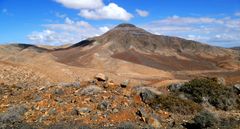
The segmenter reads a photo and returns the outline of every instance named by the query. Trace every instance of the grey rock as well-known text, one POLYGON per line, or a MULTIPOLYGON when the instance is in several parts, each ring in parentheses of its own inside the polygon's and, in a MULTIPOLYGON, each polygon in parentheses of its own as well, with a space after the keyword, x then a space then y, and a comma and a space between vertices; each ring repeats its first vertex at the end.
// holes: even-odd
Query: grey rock
POLYGON ((102 101, 99 105, 98 103, 97 109, 102 111, 106 111, 108 108, 109 107, 109 103, 106 101, 102 101))
POLYGON ((137 129, 137 128, 134 123, 126 122, 122 123, 120 123, 117 128, 118 129, 137 129))
POLYGON ((102 88, 94 85, 91 85, 78 92, 77 93, 77 94, 82 95, 92 95, 97 94, 103 91, 102 88))
POLYGON ((72 82, 68 83, 59 83, 58 86, 65 87, 69 87, 80 88, 81 86, 80 82, 72 82))
POLYGON ((101 73, 99 73, 94 77, 99 81, 107 81, 108 79, 109 78, 105 75, 101 73))
POLYGON ((78 111, 80 115, 85 115, 91 112, 91 109, 86 107, 81 107, 83 108, 79 108, 78 111))
POLYGON ((182 83, 175 83, 177 84, 172 84, 168 86, 168 88, 171 92, 175 92, 179 91, 184 84, 182 83))
POLYGON ((21 121, 23 117, 23 116, 28 110, 26 106, 25 105, 22 105, 18 106, 14 106, 9 108, 7 112, 3 113, 0 114, 0 122, 14 122, 21 121))
POLYGON ((162 92, 161 92, 156 89, 148 87, 144 87, 146 88, 142 88, 140 92, 140 96, 143 102, 147 104, 149 104, 155 100, 158 96, 162 95, 162 92))
POLYGON ((51 108, 48 113, 50 115, 56 115, 57 114, 57 110, 55 108, 51 108))
POLYGON ((128 86, 130 82, 130 80, 126 80, 124 81, 119 85, 123 88, 126 88, 128 86))
POLYGON ((146 120, 147 118, 148 120, 148 115, 144 109, 143 108, 139 108, 137 112, 136 113, 141 119, 141 120, 145 122, 146 120))
POLYGON ((38 102, 42 100, 42 97, 38 95, 35 95, 33 99, 34 102, 38 102))
POLYGON ((235 84, 233 87, 235 91, 239 94, 240 94, 240 84, 235 84))
POLYGON ((60 88, 54 90, 54 94, 59 95, 63 95, 64 94, 64 90, 60 88))

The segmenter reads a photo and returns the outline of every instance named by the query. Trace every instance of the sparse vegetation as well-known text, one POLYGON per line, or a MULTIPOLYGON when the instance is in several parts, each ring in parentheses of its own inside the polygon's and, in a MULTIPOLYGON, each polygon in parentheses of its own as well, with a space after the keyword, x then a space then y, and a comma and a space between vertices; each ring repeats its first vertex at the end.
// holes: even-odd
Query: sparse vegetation
POLYGON ((201 110, 201 106, 194 102, 190 100, 184 100, 180 98, 176 97, 172 95, 160 95, 162 96, 158 96, 151 104, 149 104, 152 108, 157 109, 162 109, 173 113, 177 113, 185 115, 193 114, 200 111, 201 110))
POLYGON ((213 115, 215 114, 213 114, 208 111, 202 111, 193 118, 193 123, 186 123, 184 126, 188 129, 200 129, 209 128, 213 129, 218 127, 218 119, 213 115))
POLYGON ((219 109, 225 110, 238 109, 239 109, 240 103, 240 99, 238 95, 234 91, 232 87, 228 87, 224 86, 221 84, 219 84, 215 78, 203 78, 199 79, 194 79, 187 83, 181 87, 180 92, 184 92, 187 97, 195 102, 200 103, 204 102, 208 102, 212 105, 219 109))

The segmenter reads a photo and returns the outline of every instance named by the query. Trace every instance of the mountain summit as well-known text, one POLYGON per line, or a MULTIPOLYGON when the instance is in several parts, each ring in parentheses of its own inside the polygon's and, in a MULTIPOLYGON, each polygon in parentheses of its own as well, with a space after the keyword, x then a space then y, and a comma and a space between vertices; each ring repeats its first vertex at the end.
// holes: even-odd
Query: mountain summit
POLYGON ((136 26, 135 25, 126 23, 123 23, 118 25, 114 28, 136 28, 136 26))
POLYGON ((134 67, 137 67, 151 68, 168 71, 195 70, 209 70, 226 68, 229 69, 235 69, 235 51, 228 49, 221 48, 203 44, 199 42, 188 40, 181 38, 168 36, 158 35, 153 34, 143 29, 131 24, 120 24, 104 34, 100 36, 91 38, 74 45, 72 47, 62 50, 53 52, 53 55, 57 57, 57 61, 70 65, 78 66, 82 66, 94 68, 99 67, 103 67, 109 70, 117 70, 122 68, 124 69, 126 65, 138 65, 134 67), (226 64, 221 62, 226 62, 230 62, 226 64))

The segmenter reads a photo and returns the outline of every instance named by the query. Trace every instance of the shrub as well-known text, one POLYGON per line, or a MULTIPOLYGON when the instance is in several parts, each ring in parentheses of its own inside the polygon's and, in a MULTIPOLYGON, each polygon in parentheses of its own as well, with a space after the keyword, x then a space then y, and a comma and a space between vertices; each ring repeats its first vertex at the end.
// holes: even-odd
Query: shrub
POLYGON ((240 105, 240 99, 238 95, 234 92, 233 88, 230 88, 222 85, 217 82, 217 79, 213 78, 202 78, 198 79, 194 79, 187 83, 186 83, 181 87, 180 92, 184 92, 187 97, 192 100, 198 103, 202 103, 206 98, 206 101, 217 108, 224 110, 239 109, 240 105))
POLYGON ((215 115, 207 111, 203 111, 201 112, 197 115, 195 116, 193 120, 195 124, 199 126, 201 128, 206 128, 213 127, 218 125, 218 119, 214 116, 215 115))
POLYGON ((193 122, 191 123, 185 123, 184 126, 188 129, 197 129, 212 128, 216 128, 220 125, 218 125, 218 119, 214 116, 215 115, 207 111, 201 111, 200 113, 196 115, 193 119, 193 122))
POLYGON ((159 95, 153 102, 148 105, 154 109, 162 109, 173 113, 177 113, 185 115, 193 114, 200 111, 201 110, 201 106, 194 102, 190 100, 186 100, 176 97, 173 95, 159 95))

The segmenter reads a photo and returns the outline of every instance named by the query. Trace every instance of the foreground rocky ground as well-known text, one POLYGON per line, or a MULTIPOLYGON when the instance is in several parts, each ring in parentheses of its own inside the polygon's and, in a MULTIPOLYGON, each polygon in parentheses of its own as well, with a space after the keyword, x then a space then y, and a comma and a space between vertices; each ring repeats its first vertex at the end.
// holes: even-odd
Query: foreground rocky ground
POLYGON ((95 128, 117 128, 121 129, 144 128, 172 128, 179 129, 183 128, 194 129, 209 128, 240 129, 240 85, 228 86, 224 86, 221 81, 215 78, 205 78, 195 79, 189 82, 182 84, 175 84, 157 89, 148 86, 140 85, 138 86, 132 85, 130 80, 126 80, 120 84, 116 83, 102 74, 97 74, 93 80, 84 82, 61 83, 41 85, 42 86, 10 85, 2 83, 0 86, 0 128, 20 128, 24 129, 31 128, 52 128, 50 129, 68 128, 73 129, 78 128, 82 129, 95 128))

